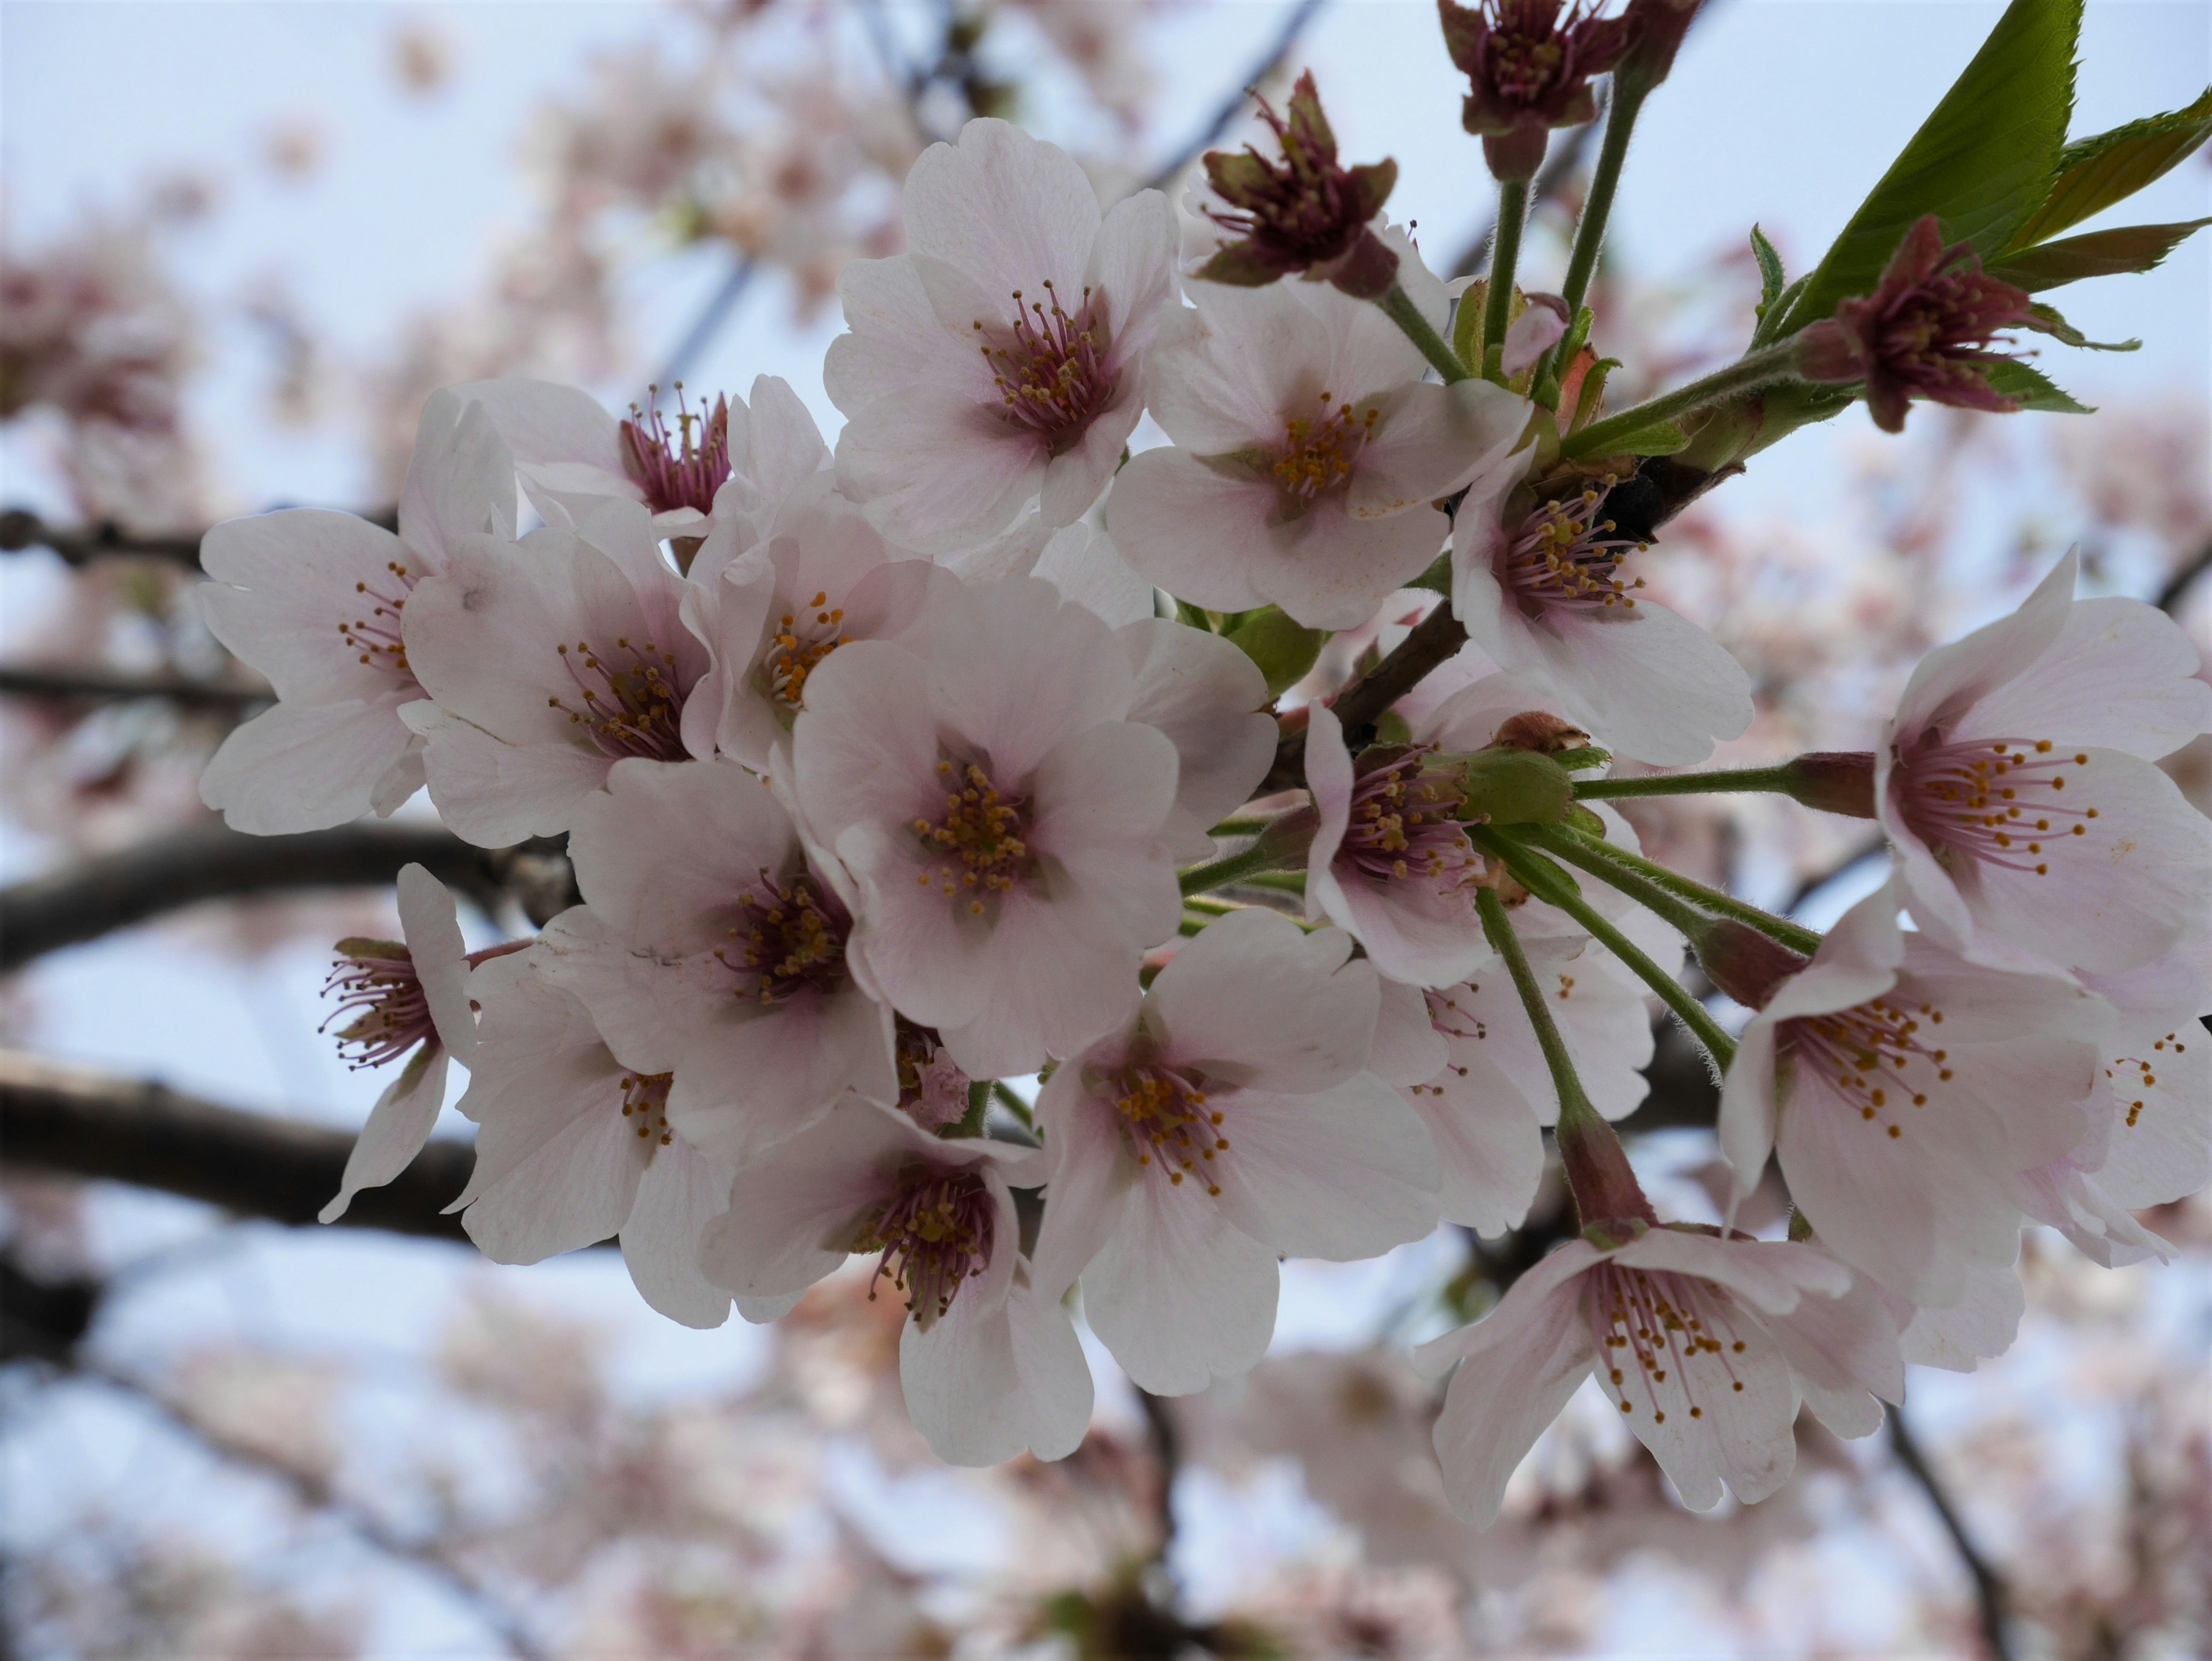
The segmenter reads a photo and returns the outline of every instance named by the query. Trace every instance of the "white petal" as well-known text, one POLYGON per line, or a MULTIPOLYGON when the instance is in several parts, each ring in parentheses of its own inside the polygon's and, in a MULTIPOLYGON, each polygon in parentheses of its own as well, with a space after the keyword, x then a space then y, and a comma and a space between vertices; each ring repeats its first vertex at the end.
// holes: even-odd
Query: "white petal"
POLYGON ((427 1044, 416 1051, 401 1074, 380 1097, 349 1155, 337 1195, 319 1212, 319 1221, 335 1222, 349 1208, 352 1196, 362 1188, 385 1185, 404 1171, 427 1143, 443 1104, 449 1057, 440 1046, 427 1044))
POLYGON ((720 1326, 727 1320, 731 1299, 727 1292, 708 1282, 697 1265, 704 1231, 728 1201, 728 1173, 680 1138, 658 1149, 640 1181, 633 1208, 618 1237, 625 1263, 641 1295, 658 1311, 686 1325, 702 1329, 720 1326))

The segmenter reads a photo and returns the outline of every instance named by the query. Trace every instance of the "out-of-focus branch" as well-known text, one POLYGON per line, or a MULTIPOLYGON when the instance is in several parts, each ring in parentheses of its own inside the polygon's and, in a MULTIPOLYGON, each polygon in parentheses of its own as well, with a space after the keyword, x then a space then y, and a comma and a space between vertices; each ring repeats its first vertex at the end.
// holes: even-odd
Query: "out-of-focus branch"
POLYGON ((85 672, 36 666, 0 665, 0 695, 36 701, 74 704, 116 703, 152 698, 166 700, 183 707, 236 712, 270 701, 274 694, 268 689, 200 680, 173 674, 137 676, 97 672, 85 672))
POLYGON ((2160 610, 2171 614, 2181 605, 2198 580, 2212 569, 2212 543, 2209 543, 2171 576, 2160 591, 2154 603, 2160 610))
MULTIPOLYGON (((1572 129, 1551 154, 1532 183, 1528 207, 1530 212, 1560 192, 1571 177, 1580 170, 1593 137, 1601 130, 1604 111, 1602 104, 1591 121, 1572 129)), ((1475 275, 1483 268, 1495 228, 1495 214, 1472 234, 1445 275, 1453 278, 1475 275)))
POLYGON ((1899 1409, 1892 1406, 1887 1416, 1889 1440, 1900 1465, 1924 1492, 1974 1585, 1982 1636, 1993 1661, 2014 1661, 2008 1634, 2008 1591, 2002 1578, 1983 1556, 1966 1530, 1944 1487, 1928 1464, 1899 1409))
MULTIPOLYGON (((1467 632, 1446 604, 1439 606, 1414 627, 1404 641, 1333 701, 1331 707, 1343 727, 1346 743, 1355 751, 1371 736, 1370 727, 1396 701, 1466 645, 1467 632)), ((1305 729, 1302 721, 1279 737, 1275 763, 1259 788, 1263 794, 1304 785, 1305 729)))
POLYGON ((741 255, 669 356, 653 389, 675 386, 690 373, 726 323, 751 283, 759 265, 750 254, 741 255))
POLYGON ((213 825, 181 831, 0 891, 0 973, 14 970, 48 952, 91 940, 202 901, 295 890, 386 885, 409 863, 421 863, 443 882, 489 908, 511 891, 539 922, 569 904, 566 861, 555 843, 532 843, 502 850, 478 849, 440 827, 366 823, 292 836, 252 837, 213 825))
POLYGON ((17 508, 0 511, 0 551, 15 551, 32 547, 46 547, 71 566, 82 566, 103 557, 163 560, 198 569, 201 531, 146 535, 131 534, 111 520, 90 526, 69 527, 49 525, 39 514, 17 508))
POLYGON ((1156 1498, 1156 1546, 1152 1561, 1164 1565, 1173 1551, 1177 1524, 1173 1492, 1181 1465, 1182 1439, 1172 1403, 1139 1386, 1136 1390, 1153 1451, 1158 1489, 1156 1498))
MULTIPOLYGON (((337 1191, 355 1136, 344 1131, 218 1105, 172 1090, 166 1086, 52 1062, 21 1051, 0 1050, 0 1162, 7 1166, 123 1182, 207 1202, 243 1215, 305 1226, 337 1191)), ((465 1185, 474 1157, 468 1143, 434 1139, 392 1183, 359 1192, 341 1222, 351 1226, 453 1239, 465 1238, 458 1218, 442 1213, 465 1185)))
POLYGON ((1143 188, 1166 190, 1193 161, 1218 142, 1244 108, 1254 91, 1278 70, 1328 0, 1299 0, 1285 18, 1263 55, 1249 68, 1215 110, 1211 119, 1146 180, 1143 188))

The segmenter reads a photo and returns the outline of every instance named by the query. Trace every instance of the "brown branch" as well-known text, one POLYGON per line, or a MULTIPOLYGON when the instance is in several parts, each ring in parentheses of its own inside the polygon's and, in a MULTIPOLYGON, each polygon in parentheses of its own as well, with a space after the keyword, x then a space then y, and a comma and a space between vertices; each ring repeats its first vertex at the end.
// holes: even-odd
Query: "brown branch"
POLYGON ((114 703, 150 698, 163 699, 185 707, 237 713, 271 700, 274 695, 269 688, 204 681, 173 674, 140 676, 0 663, 0 694, 34 701, 71 704, 114 703))
POLYGON ((2172 615, 2186 598, 2197 581, 2209 570, 2212 570, 2212 543, 2209 543, 2188 562, 2172 575, 2161 589, 2154 603, 2162 611, 2172 615))
POLYGON ((1146 179, 1143 188, 1167 190, 1196 158, 1218 142, 1261 86, 1279 70, 1327 0, 1299 0, 1285 18, 1265 52, 1238 79, 1235 89, 1224 97, 1206 125, 1146 179))
MULTIPOLYGON (((0 1159, 7 1166, 127 1183, 216 1205, 240 1215, 307 1226, 337 1191, 356 1137, 343 1130, 222 1106, 173 1090, 160 1083, 121 1077, 0 1049, 0 1159)), ((392 1184, 358 1192, 342 1225, 451 1239, 465 1238, 458 1218, 442 1213, 465 1186, 474 1159, 470 1144, 436 1138, 392 1184)))
POLYGON ((18 508, 0 511, 0 551, 15 551, 32 547, 46 547, 75 568, 104 557, 142 558, 176 563, 198 569, 201 531, 135 535, 111 520, 84 526, 66 527, 50 525, 35 513, 18 508))
POLYGON ((1893 1406, 1886 1416, 1890 1441, 1901 1466, 1925 1494, 1973 1584, 1982 1638, 1993 1661, 2013 1661, 2007 1629, 2008 1594, 2003 1579, 1980 1554, 1939 1479, 1928 1464, 1899 1409, 1893 1406))

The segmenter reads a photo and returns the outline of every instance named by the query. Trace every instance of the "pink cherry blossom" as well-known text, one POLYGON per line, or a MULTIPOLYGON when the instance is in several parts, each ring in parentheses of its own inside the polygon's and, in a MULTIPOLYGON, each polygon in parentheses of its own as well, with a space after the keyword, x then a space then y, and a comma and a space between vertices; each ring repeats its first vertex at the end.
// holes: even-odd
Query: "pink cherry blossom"
POLYGON ((775 1158, 740 1167, 728 1189, 726 1212, 708 1229, 700 1262, 708 1277, 737 1294, 746 1310, 782 1308, 854 1253, 881 1254, 872 1294, 902 1294, 910 1312, 899 1346, 901 1378, 909 1415, 940 1457, 957 1464, 990 1464, 1026 1451, 1051 1460, 1072 1453, 1089 1427, 1092 1380, 1067 1316, 1056 1300, 1038 1296, 1018 1248, 1019 1228, 1008 1184, 1035 1185, 1036 1153, 983 1138, 940 1139, 896 1111, 850 1101, 776 1151, 775 1158))
POLYGON ((956 1062, 974 1077, 1000 1077, 1036 1069, 1048 1054, 1067 1055, 1124 1019, 1136 1001, 1135 974, 1142 951, 1174 934, 1182 908, 1164 829, 1175 803, 1178 766, 1176 745, 1156 728, 1129 720, 1136 687, 1127 651, 1103 621, 1036 578, 970 586, 947 598, 912 649, 879 641, 842 647, 814 670, 794 732, 795 789, 809 827, 851 872, 860 895, 851 955, 902 1014, 939 1031, 956 1062))
POLYGON ((848 418, 836 449, 840 485, 866 507, 887 534, 933 553, 1000 532, 1034 501, 1048 528, 1073 523, 1098 498, 1142 410, 1145 357, 1173 301, 1176 228, 1170 204, 1158 191, 1139 191, 1103 215, 1089 179, 1065 152, 996 119, 970 120, 955 144, 935 144, 916 161, 904 188, 907 255, 848 264, 840 283, 849 332, 832 344, 823 372, 829 395, 848 418))
POLYGON ((1638 545, 1605 517, 1606 490, 1593 486, 1581 495, 1525 508, 1514 491, 1518 473, 1469 493, 1458 509, 1452 532, 1453 610, 1470 636, 1501 668, 1551 689, 1577 723, 1601 734, 1620 752, 1654 764, 1680 765, 1705 759, 1717 739, 1734 739, 1747 730, 1753 715, 1749 678, 1732 656, 1696 625, 1639 593, 1644 581, 1621 569, 1638 545))
POLYGON ((471 970, 452 895, 420 864, 409 864, 398 875, 398 902, 404 939, 398 942, 357 939, 343 940, 326 989, 341 999, 325 1029, 335 1025, 342 1052, 354 1067, 379 1067, 408 1056, 406 1066, 379 1098, 348 1158, 338 1193, 319 1213, 320 1221, 332 1223, 343 1214, 359 1189, 388 1183, 410 1164, 428 1140, 443 1105, 450 1058, 472 1065, 477 1027, 470 1005, 471 970))
POLYGON ((204 540, 201 562, 212 581, 199 592, 205 618, 216 639, 270 679, 279 702, 232 733, 202 776, 201 795, 235 830, 272 835, 328 828, 373 810, 386 817, 423 783, 422 745, 398 712, 426 697, 403 640, 403 616, 419 583, 442 574, 459 550, 483 540, 512 537, 516 508, 513 465, 483 415, 447 392, 426 404, 400 502, 398 535, 349 514, 291 508, 217 525, 204 540))
POLYGON ((1050 1173, 1045 1220, 1036 1250, 1038 1290, 1054 1296, 1080 1278, 1089 1323, 1136 1383, 1158 1394, 1183 1395, 1248 1370, 1265 1349, 1273 1326, 1279 1255, 1352 1260, 1426 1234, 1437 1220, 1434 1151, 1419 1120, 1391 1089, 1364 1071, 1376 1019, 1379 985, 1371 966, 1348 959, 1352 940, 1335 929, 1308 934, 1285 917, 1248 909, 1213 922, 1161 970, 1133 1019, 1061 1064, 1038 1098, 1050 1173))
POLYGON ((1887 885, 1844 915, 1804 970, 1784 979, 1745 1028, 1723 1088, 1717 1129, 1741 1199, 1776 1153, 1796 1206, 1838 1257, 1917 1305, 1941 1307, 1960 1297, 1970 1269, 2011 1263, 2022 1219, 2014 1177, 2073 1150, 2089 1128, 2087 1108, 2098 1064, 2098 1002, 2063 978, 1990 970, 1949 952, 1926 935, 1899 929, 1895 891, 1887 885))
POLYGON ((543 975, 579 999, 620 1062, 640 1074, 673 1075, 666 1097, 669 1121, 690 1141, 734 1163, 805 1128, 849 1090, 886 1105, 900 1100, 890 1006, 876 998, 847 956, 853 916, 833 861, 811 858, 793 820, 761 780, 728 761, 673 764, 633 759, 613 768, 605 789, 580 802, 573 817, 569 850, 586 904, 562 913, 544 929, 538 952, 543 975))
POLYGON ((1721 1501, 1723 1483, 1747 1504, 1768 1497, 1786 1481, 1795 1463, 1793 1426, 1802 1400, 1833 1409, 1850 1435, 1871 1431, 1857 1398, 1901 1399, 1904 1378, 1893 1323, 1877 1299, 1854 1297, 1850 1271, 1812 1245, 1731 1238, 1662 1226, 1613 1247, 1574 1238, 1520 1277, 1485 1318, 1415 1351, 1415 1366, 1434 1377, 1455 1367, 1434 1436, 1449 1496, 1458 1512, 1485 1528, 1496 1520, 1512 1471, 1583 1380, 1592 1375, 1693 1510, 1709 1511, 1721 1501))
POLYGON ((1212 852, 1208 830, 1246 803, 1273 764, 1278 733, 1265 677, 1249 656, 1221 636, 1147 616, 1123 624, 1115 631, 1130 662, 1135 684, 1128 719, 1154 727, 1174 743, 1178 758, 1176 796, 1164 830, 1178 860, 1198 861, 1212 852))
MULTIPOLYGON (((1352 628, 1436 558, 1449 530, 1436 500, 1526 465, 1510 462, 1532 407, 1516 394, 1476 379, 1446 386, 1425 380, 1426 361, 1378 307, 1322 284, 1287 282, 1255 289, 1201 283, 1192 290, 1198 310, 1180 314, 1157 353, 1151 405, 1175 447, 1141 453, 1121 472, 1107 508, 1108 527, 1138 571, 1195 605, 1233 611, 1273 603, 1310 628, 1352 628)), ((1443 290, 1407 246, 1401 280, 1440 327, 1445 308, 1443 290)))
POLYGON ((450 829, 480 845, 500 846, 562 830, 618 761, 630 757, 666 761, 712 753, 714 708, 690 709, 690 695, 710 669, 710 653, 683 615, 690 586, 665 560, 642 506, 609 500, 598 507, 580 531, 542 528, 517 544, 482 543, 417 587, 407 613, 406 652, 434 704, 410 709, 406 718, 428 740, 425 761, 432 798, 450 829))
POLYGON ((2198 654, 2182 630, 2154 608, 2127 599, 2074 600, 2076 559, 2069 553, 2014 613, 1927 656, 1915 671, 1875 756, 1877 812, 1896 852, 1905 900, 1917 923, 1955 947, 2000 962, 2027 957, 2093 971, 2118 971, 2160 954, 2188 924, 2202 930, 2212 900, 2203 875, 2212 858, 2212 827, 2152 761, 2212 727, 2212 686, 2197 678, 2198 654))
POLYGON ((728 1317, 729 1295, 704 1281, 696 1263, 702 1232, 724 1202, 728 1172, 673 1131, 665 1110, 671 1079, 625 1068, 605 1045, 585 1007, 548 977, 543 946, 483 966, 470 984, 483 1011, 470 1089, 457 1105, 479 1125, 471 1178, 453 1206, 477 1248, 495 1262, 529 1263, 618 1236, 626 1265, 640 1293, 659 1311, 694 1328, 717 1326, 728 1317))

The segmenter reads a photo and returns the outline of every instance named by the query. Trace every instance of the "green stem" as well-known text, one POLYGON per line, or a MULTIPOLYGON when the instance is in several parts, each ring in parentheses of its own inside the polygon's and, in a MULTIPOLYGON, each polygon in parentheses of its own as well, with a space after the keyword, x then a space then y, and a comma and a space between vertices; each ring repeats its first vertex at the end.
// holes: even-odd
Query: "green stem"
POLYGON ((1505 334, 1510 322, 1513 282, 1530 192, 1530 181, 1525 179, 1502 182, 1484 318, 1484 376, 1503 384, 1502 356, 1505 334))
POLYGON ((976 1137, 983 1134, 987 1112, 993 1088, 991 1080, 971 1080, 968 1087, 968 1108, 963 1118, 951 1127, 940 1132, 940 1136, 947 1139, 976 1137))
POLYGON ((1229 885, 1262 872, 1283 868, 1282 855, 1264 838, 1250 848, 1212 861, 1190 867, 1179 873, 1180 890, 1186 897, 1229 885))
POLYGON ((1566 913, 1657 994, 1707 1052, 1723 1074, 1733 1061, 1735 1043, 1693 995, 1583 898, 1565 874, 1526 847, 1517 846, 1493 831, 1472 831, 1476 843, 1501 858, 1513 875, 1537 897, 1566 913))
POLYGON ((1793 794, 1796 781, 1789 765, 1768 768, 1724 770, 1671 775, 1609 778, 1577 782, 1577 799, 1596 799, 1679 795, 1711 793, 1770 792, 1793 794))
POLYGON ((1528 833, 1527 839, 1635 897, 1678 928, 1681 927, 1646 891, 1656 889, 1667 904, 1688 900, 1715 915, 1732 918, 1808 957, 1819 951, 1822 935, 1582 830, 1564 827, 1540 827, 1528 833))
POLYGON ((1571 318, 1583 304, 1595 267, 1634 125, 1648 89, 1625 88, 1616 79, 1601 151, 1593 172, 1562 292, 1571 318))
POLYGON ((1267 829, 1272 821, 1264 818, 1231 818, 1212 827, 1207 834, 1217 838, 1260 835, 1267 829))
POLYGON ((1034 1131, 1036 1127, 1033 1112, 1030 1105, 1002 1081, 993 1081, 990 1091, 995 1098, 1026 1128, 1034 1131))
POLYGON ((1209 917, 1225 916, 1242 908, 1234 904, 1197 896, 1185 897, 1184 904, 1186 911, 1209 917))
POLYGON ((1733 364, 1680 388, 1586 427, 1571 435, 1561 446, 1564 459, 1604 453, 1607 445, 1682 415, 1791 374, 1796 350, 1794 342, 1785 342, 1746 356, 1733 364))
POLYGON ((1562 1123, 1577 1109, 1594 1112, 1581 1086, 1570 1053, 1496 890, 1481 886, 1476 890, 1477 908, 1486 940, 1504 963, 1528 1015, 1559 1098, 1562 1123))
POLYGON ((1242 879, 1243 885, 1285 892, 1303 897, 1306 891, 1306 873, 1303 871, 1278 871, 1255 874, 1242 879))
POLYGON ((1472 378, 1469 370, 1463 365, 1443 337, 1439 335, 1401 285, 1395 282, 1375 302, 1404 332, 1448 384, 1472 378))

